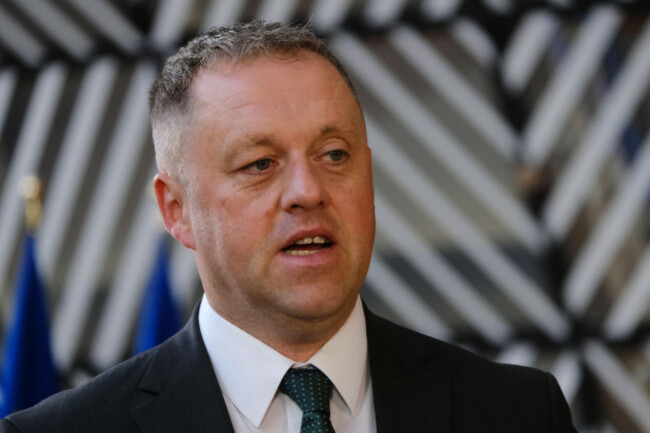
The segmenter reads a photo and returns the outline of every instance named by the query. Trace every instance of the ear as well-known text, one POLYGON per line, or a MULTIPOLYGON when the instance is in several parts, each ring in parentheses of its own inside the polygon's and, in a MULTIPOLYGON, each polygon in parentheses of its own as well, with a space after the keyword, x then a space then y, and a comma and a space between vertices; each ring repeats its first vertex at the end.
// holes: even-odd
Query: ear
POLYGON ((163 220, 164 225, 168 232, 183 245, 192 250, 196 249, 191 224, 191 216, 189 202, 185 191, 182 185, 176 179, 165 173, 158 173, 154 178, 153 184, 159 209, 163 220))

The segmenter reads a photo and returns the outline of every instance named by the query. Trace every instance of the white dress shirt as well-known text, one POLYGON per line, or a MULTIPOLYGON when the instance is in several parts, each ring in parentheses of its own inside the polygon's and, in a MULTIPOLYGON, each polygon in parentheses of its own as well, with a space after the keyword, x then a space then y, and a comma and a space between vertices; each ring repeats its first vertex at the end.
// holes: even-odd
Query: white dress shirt
POLYGON ((346 323, 306 364, 295 363, 259 340, 224 319, 211 308, 204 295, 199 309, 199 325, 202 336, 222 391, 229 414, 236 433, 268 432, 279 433, 299 433, 302 416, 300 408, 286 395, 278 392, 279 385, 287 370, 293 366, 315 365, 333 382, 334 390, 330 405, 332 425, 337 433, 375 433, 376 429, 371 383, 368 367, 365 319, 360 298, 346 323))

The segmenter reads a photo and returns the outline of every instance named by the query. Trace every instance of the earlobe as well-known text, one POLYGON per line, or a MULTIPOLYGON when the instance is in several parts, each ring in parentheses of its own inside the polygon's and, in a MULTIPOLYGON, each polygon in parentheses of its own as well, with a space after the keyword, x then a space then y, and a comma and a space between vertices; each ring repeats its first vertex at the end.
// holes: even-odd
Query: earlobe
POLYGON ((176 179, 165 173, 158 173, 154 178, 153 184, 158 205, 164 225, 168 232, 183 245, 190 249, 195 249, 195 244, 191 225, 189 207, 186 194, 183 187, 176 179))

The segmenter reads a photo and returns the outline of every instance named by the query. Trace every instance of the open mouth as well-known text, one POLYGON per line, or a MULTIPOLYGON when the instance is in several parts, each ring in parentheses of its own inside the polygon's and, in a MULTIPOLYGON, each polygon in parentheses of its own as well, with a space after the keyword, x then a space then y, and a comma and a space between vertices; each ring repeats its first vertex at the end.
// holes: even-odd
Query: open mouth
POLYGON ((281 250, 288 255, 294 255, 298 256, 314 254, 332 246, 333 244, 326 236, 312 236, 299 239, 281 250))

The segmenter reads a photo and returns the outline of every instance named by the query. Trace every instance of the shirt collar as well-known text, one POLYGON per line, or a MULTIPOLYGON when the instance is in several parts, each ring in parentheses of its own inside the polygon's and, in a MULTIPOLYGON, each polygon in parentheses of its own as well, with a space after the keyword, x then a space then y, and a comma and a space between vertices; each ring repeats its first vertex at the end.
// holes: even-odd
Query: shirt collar
MULTIPOLYGON (((208 353, 223 393, 252 424, 259 428, 277 391, 279 385, 287 370, 293 366, 294 362, 223 318, 210 307, 204 294, 199 310, 199 327, 208 353)), ((359 297, 353 312, 341 328, 307 363, 315 366, 327 375, 353 415, 357 416, 361 408, 368 378, 367 363, 367 344, 364 313, 359 297)))
POLYGON ((350 411, 356 417, 360 411, 366 389, 366 384, 369 379, 367 357, 367 344, 365 320, 361 301, 359 297, 355 306, 349 318, 341 328, 308 362, 318 368, 329 377, 350 411))

